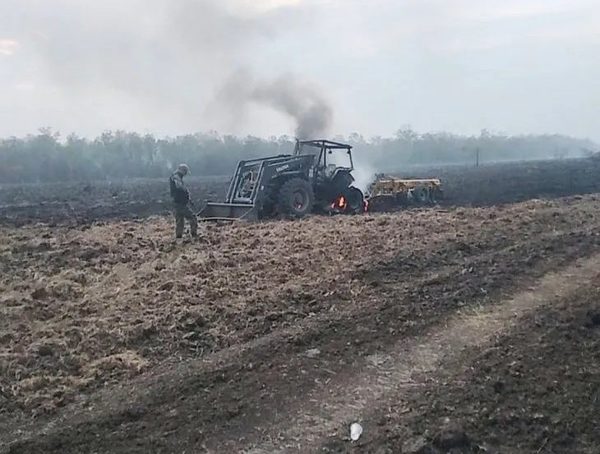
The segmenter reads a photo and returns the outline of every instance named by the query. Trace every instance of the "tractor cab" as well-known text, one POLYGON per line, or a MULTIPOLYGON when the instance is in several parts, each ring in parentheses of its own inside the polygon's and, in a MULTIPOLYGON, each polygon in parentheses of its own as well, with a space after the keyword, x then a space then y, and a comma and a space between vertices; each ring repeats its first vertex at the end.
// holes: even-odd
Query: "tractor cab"
POLYGON ((321 183, 329 185, 336 179, 341 179, 346 182, 345 187, 349 186, 354 180, 350 173, 354 170, 352 155, 352 146, 327 140, 319 140, 301 141, 297 140, 293 156, 304 155, 312 155, 315 157, 314 162, 314 175, 311 175, 317 183, 321 183))
POLYGON ((301 155, 305 155, 309 154, 315 156, 315 170, 335 176, 336 171, 343 171, 350 172, 354 170, 352 155, 352 146, 327 140, 319 140, 301 141, 297 140, 294 152, 294 156, 301 155))
POLYGON ((317 199, 324 200, 327 204, 331 203, 345 211, 347 204, 352 210, 359 211, 363 203, 363 193, 352 186, 354 179, 351 173, 354 169, 352 154, 352 146, 350 145, 327 140, 317 140, 301 141, 297 140, 293 156, 308 155, 314 155, 313 174, 309 176, 313 181, 314 191, 317 199))

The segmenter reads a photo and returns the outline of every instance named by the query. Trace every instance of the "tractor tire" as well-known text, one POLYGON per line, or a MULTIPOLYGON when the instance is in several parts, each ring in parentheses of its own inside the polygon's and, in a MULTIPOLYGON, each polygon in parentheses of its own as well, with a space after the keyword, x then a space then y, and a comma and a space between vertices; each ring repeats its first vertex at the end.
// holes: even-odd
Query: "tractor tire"
POLYGON ((429 197, 428 192, 426 188, 418 187, 414 189, 412 193, 413 199, 414 204, 418 206, 425 206, 429 204, 429 197))
POLYGON ((348 212, 352 214, 358 214, 364 212, 364 206, 365 208, 364 200, 364 196, 361 190, 355 187, 349 187, 344 191, 344 195, 347 201, 348 207, 348 212))
POLYGON ((407 192, 399 192, 392 196, 388 196, 393 199, 392 205, 392 209, 395 210, 399 210, 408 206, 409 204, 409 198, 407 192))
POLYGON ((368 203, 368 211, 373 213, 380 212, 384 212, 393 211, 395 207, 395 200, 393 196, 389 195, 380 195, 369 198, 368 203))
POLYGON ((284 182, 280 189, 278 196, 277 209, 278 213, 284 216, 294 218, 301 218, 311 213, 313 208, 314 200, 314 195, 313 190, 309 182, 300 178, 294 178, 284 182))

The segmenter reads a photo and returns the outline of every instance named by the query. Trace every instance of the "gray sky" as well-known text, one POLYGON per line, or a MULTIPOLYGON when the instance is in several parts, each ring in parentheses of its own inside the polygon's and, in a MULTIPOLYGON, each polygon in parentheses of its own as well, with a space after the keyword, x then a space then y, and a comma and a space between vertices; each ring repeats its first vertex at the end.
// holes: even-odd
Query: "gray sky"
POLYGON ((23 135, 48 125, 63 132, 93 136, 106 129, 123 129, 169 135, 214 129, 224 133, 267 135, 293 134, 296 126, 292 118, 270 106, 249 100, 237 105, 220 101, 231 77, 245 73, 269 86, 290 76, 292 90, 300 86, 329 104, 333 112, 330 134, 390 135, 405 124, 419 130, 477 134, 482 128, 514 134, 555 132, 600 140, 600 0, 68 0, 0 0, 0 136, 23 135))

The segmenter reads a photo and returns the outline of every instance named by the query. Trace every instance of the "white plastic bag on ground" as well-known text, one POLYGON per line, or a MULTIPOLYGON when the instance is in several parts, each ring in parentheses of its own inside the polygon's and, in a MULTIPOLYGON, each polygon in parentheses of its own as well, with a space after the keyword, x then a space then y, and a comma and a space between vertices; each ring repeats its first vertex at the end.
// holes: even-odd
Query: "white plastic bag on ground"
POLYGON ((357 441, 360 437, 363 431, 363 429, 361 425, 357 423, 352 423, 350 427, 350 436, 352 441, 357 441))

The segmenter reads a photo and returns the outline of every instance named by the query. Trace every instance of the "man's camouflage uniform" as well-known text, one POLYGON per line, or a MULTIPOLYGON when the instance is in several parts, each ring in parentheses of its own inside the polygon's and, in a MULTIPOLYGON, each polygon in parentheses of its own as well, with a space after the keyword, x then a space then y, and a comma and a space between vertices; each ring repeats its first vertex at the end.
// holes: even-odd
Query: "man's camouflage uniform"
POLYGON ((176 223, 176 238, 182 238, 183 235, 185 219, 189 220, 190 226, 190 232, 193 238, 197 236, 197 227, 198 225, 196 216, 189 207, 190 201, 189 192, 183 181, 183 176, 179 170, 170 175, 170 190, 174 205, 174 212, 176 223))

